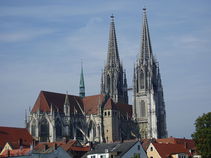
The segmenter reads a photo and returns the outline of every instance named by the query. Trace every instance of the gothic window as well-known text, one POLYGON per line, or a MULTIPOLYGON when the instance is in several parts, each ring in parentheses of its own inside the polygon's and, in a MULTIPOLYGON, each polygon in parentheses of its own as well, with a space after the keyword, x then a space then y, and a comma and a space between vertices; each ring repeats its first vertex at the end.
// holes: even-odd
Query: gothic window
POLYGON ((110 111, 108 111, 108 116, 110 116, 110 111))
POLYGON ((32 136, 36 136, 36 124, 35 120, 32 122, 31 131, 32 136))
POLYGON ((140 88, 143 89, 144 89, 144 74, 143 70, 141 70, 140 77, 140 88))
POLYGON ((43 119, 41 122, 40 129, 40 133, 41 141, 47 141, 49 136, 49 124, 47 120, 48 119, 43 119))
POLYGON ((110 81, 110 77, 111 76, 107 75, 107 93, 110 93, 110 88, 111 84, 110 81))
POLYGON ((56 137, 62 137, 62 127, 61 123, 57 118, 56 123, 56 137))
POLYGON ((140 105, 141 112, 140 110, 141 117, 146 117, 146 112, 145 103, 142 99, 140 105))

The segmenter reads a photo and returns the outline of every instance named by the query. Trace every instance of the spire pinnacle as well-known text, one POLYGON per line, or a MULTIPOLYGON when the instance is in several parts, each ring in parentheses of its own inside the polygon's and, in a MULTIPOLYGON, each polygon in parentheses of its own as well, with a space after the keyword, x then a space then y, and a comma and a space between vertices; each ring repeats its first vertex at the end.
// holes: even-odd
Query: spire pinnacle
POLYGON ((107 61, 107 65, 113 66, 119 63, 120 60, 119 57, 117 42, 116 35, 115 27, 114 16, 113 14, 109 17, 111 18, 110 27, 109 35, 108 50, 107 61))
POLYGON ((79 94, 81 97, 85 97, 85 89, 84 78, 83 69, 83 65, 82 64, 83 64, 81 60, 81 69, 80 79, 79 90, 79 94))
POLYGON ((66 91, 65 102, 64 104, 66 105, 70 105, 68 94, 68 91, 66 91))
POLYGON ((141 60, 145 61, 149 59, 152 59, 153 58, 151 44, 149 31, 147 17, 146 8, 143 8, 143 24, 142 37, 141 52, 140 51, 141 55, 141 60))

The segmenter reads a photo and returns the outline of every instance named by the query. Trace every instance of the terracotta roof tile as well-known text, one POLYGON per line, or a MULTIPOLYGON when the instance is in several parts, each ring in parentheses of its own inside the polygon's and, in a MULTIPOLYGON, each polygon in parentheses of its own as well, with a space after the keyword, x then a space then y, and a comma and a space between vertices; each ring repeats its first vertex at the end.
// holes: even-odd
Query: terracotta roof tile
POLYGON ((116 103, 117 108, 121 113, 122 114, 125 116, 129 116, 127 117, 132 118, 132 105, 126 104, 117 103, 117 105, 116 103))
POLYGON ((99 110, 99 103, 103 103, 102 102, 104 98, 104 95, 99 94, 99 95, 88 96, 83 98, 83 102, 86 115, 87 114, 97 114, 99 110))
POLYGON ((1 127, 0 125, 0 149, 1 147, 0 151, 4 147, 7 142, 15 149, 20 148, 20 140, 22 140, 22 146, 25 147, 30 147, 31 144, 33 140, 32 136, 31 136, 26 128, 22 128, 8 127, 1 127))
POLYGON ((85 146, 85 147, 80 144, 79 144, 77 140, 69 140, 67 143, 63 141, 59 142, 48 142, 40 143, 36 146, 34 148, 35 151, 39 152, 43 152, 45 149, 45 145, 49 146, 47 147, 50 148, 55 147, 55 145, 56 143, 58 147, 62 147, 65 151, 89 151, 90 149, 90 147, 89 146, 85 146))
POLYGON ((171 137, 169 138, 157 139, 156 142, 160 143, 164 143, 168 144, 166 143, 173 144, 180 144, 184 145, 187 149, 195 149, 195 142, 191 139, 181 138, 177 138, 171 137))
POLYGON ((111 98, 109 98, 104 107, 104 110, 108 110, 109 109, 113 110, 117 110, 117 106, 116 105, 111 98))
MULTIPOLYGON (((71 108, 70 109, 72 114, 73 113, 75 108, 78 113, 86 112, 84 113, 88 114, 98 114, 99 110, 99 102, 100 104, 102 103, 104 99, 104 95, 99 94, 99 95, 88 96, 83 98, 82 98, 78 96, 68 95, 68 97, 70 104, 71 108)), ((63 112, 63 108, 66 94, 57 93, 44 91, 41 91, 38 97, 32 110, 32 112, 36 112, 39 110, 42 112, 50 112, 51 106, 52 106, 54 110, 59 110, 59 112, 63 112)), ((119 104, 114 103, 112 99, 110 97, 104 107, 104 109, 111 109, 120 110, 121 114, 130 118, 132 117, 132 106, 127 104, 119 104)))
POLYGON ((21 156, 28 155, 31 150, 30 148, 22 148, 24 149, 20 149, 8 150, 10 151, 6 150, 2 153, 0 157, 8 157, 8 153, 9 151, 9 155, 12 156, 21 156))
MULTIPOLYGON (((59 110, 59 112, 63 112, 63 107, 65 100, 65 98, 66 94, 57 93, 53 92, 41 91, 34 106, 32 110, 32 112, 37 112, 39 110, 43 112, 50 112, 51 106, 52 105, 54 110, 59 110)), ((74 113, 74 110, 75 108, 78 113, 82 113, 81 110, 82 109, 83 111, 83 104, 81 98, 77 96, 69 95, 68 94, 68 98, 70 103, 71 108, 70 109, 71 111, 69 112, 74 113), (80 107, 78 106, 81 106, 81 108, 80 107)))
POLYGON ((188 154, 189 156, 190 154, 188 150, 189 149, 185 149, 184 145, 178 144, 170 144, 156 143, 152 143, 154 147, 155 147, 159 154, 162 158, 165 158, 173 154, 184 153, 188 154))

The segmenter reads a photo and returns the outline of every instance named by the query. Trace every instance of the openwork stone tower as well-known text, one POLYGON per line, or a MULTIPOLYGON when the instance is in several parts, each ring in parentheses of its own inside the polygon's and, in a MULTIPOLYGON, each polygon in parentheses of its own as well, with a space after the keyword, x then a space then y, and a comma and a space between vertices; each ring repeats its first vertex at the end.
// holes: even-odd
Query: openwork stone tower
POLYGON ((133 81, 134 89, 134 99, 133 114, 139 125, 141 136, 143 138, 163 138, 167 137, 166 121, 166 117, 165 104, 163 94, 163 88, 162 86, 158 63, 154 57, 152 51, 148 25, 146 11, 144 7, 143 21, 142 40, 140 53, 135 65, 134 70, 134 77, 133 81))
POLYGON ((114 101, 114 102, 125 103, 127 104, 128 102, 127 83, 127 81, 125 71, 123 71, 123 67, 120 61, 118 50, 116 35, 114 19, 114 16, 111 16, 110 30, 109 35, 108 52, 107 56, 107 60, 106 64, 102 73, 101 80, 101 94, 106 94, 110 96, 114 101))

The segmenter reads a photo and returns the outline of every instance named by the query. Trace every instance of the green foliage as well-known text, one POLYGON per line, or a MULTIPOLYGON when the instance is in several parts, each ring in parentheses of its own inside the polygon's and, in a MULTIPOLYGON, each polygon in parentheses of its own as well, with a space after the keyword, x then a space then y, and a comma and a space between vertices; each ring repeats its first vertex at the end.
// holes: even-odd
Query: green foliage
POLYGON ((192 137, 196 144, 196 146, 198 153, 202 155, 203 158, 211 158, 211 112, 204 114, 196 119, 195 124, 195 133, 192 134, 192 137))
POLYGON ((140 154, 138 153, 134 153, 134 155, 130 157, 133 158, 140 158, 140 154))

